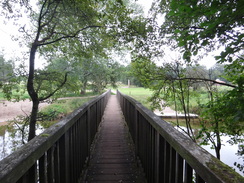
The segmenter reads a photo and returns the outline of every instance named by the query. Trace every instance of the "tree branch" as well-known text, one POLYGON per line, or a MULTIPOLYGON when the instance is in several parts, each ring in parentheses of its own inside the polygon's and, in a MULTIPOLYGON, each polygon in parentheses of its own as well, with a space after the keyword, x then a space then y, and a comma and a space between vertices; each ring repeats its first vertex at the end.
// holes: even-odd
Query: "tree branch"
POLYGON ((66 72, 65 75, 64 81, 61 83, 59 87, 55 89, 55 90, 45 97, 39 98, 39 100, 40 102, 45 100, 51 97, 52 96, 59 90, 63 87, 67 80, 67 77, 69 72, 66 72))
POLYGON ((182 80, 186 80, 201 81, 208 81, 216 84, 223 85, 234 88, 238 87, 235 85, 230 84, 226 83, 223 83, 215 80, 203 78, 196 78, 186 77, 184 78, 169 78, 172 80, 179 80, 177 81, 182 80))
MULTIPOLYGON (((69 38, 73 38, 77 37, 77 36, 81 31, 91 28, 99 28, 103 26, 90 25, 92 26, 88 26, 81 29, 76 32, 72 35, 65 35, 65 34, 62 36, 52 41, 46 42, 45 41, 49 39, 49 37, 45 38, 41 41, 38 41, 39 44, 37 45, 41 46, 48 45, 59 41, 65 39, 69 38)), ((61 32, 60 34, 62 34, 61 32)))

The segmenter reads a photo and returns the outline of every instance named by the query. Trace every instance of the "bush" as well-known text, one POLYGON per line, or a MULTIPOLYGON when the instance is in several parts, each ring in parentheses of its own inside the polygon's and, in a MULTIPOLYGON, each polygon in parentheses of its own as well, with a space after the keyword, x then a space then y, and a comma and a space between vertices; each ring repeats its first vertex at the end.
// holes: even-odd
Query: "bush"
MULTIPOLYGON (((51 121, 58 120, 72 112, 76 109, 78 108, 86 102, 90 100, 92 98, 86 97, 88 98, 76 98, 64 100, 58 100, 54 103, 46 107, 40 111, 39 115, 42 122, 43 123, 49 121, 51 121)), ((47 126, 49 125, 44 125, 47 126)))

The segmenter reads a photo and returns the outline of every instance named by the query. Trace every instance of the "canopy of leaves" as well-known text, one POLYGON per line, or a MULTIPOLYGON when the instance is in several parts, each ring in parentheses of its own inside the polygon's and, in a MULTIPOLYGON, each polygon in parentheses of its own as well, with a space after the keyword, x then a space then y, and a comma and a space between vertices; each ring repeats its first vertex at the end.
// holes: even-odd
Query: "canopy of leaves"
POLYGON ((209 51, 217 48, 216 46, 224 46, 225 49, 217 59, 221 62, 232 62, 233 58, 240 57, 243 52, 244 42, 243 44, 244 32, 243 28, 244 18, 243 10, 244 8, 244 2, 237 0, 221 0, 193 1, 181 0, 183 1, 173 0, 169 1, 159 0, 155 0, 153 8, 151 10, 155 18, 159 14, 164 14, 164 20, 159 33, 163 36, 169 36, 170 39, 176 40, 178 46, 182 48, 184 53, 183 58, 190 61, 191 56, 199 54, 203 49, 209 51))
POLYGON ((14 63, 11 61, 6 61, 3 55, 0 54, 0 82, 6 82, 10 80, 13 77, 14 73, 14 63))

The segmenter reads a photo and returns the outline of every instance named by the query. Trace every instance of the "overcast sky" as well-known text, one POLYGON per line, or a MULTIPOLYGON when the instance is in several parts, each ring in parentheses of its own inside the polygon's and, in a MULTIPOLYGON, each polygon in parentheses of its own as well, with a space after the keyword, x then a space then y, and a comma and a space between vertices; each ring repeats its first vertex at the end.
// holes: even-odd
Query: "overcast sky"
MULTIPOLYGON (((6 24, 4 24, 4 21, 2 17, 0 17, 0 51, 1 53, 3 49, 4 50, 3 53, 6 59, 11 59, 21 55, 22 52, 28 52, 28 48, 23 46, 20 47, 18 41, 13 41, 11 37, 11 36, 15 35, 16 37, 18 34, 18 28, 15 26, 10 22, 6 24)), ((207 66, 208 69, 216 63, 212 54, 211 53, 201 61, 200 64, 207 66)), ((151 0, 137 0, 136 2, 142 6, 144 8, 145 12, 145 16, 146 16, 148 11, 150 8, 151 4, 151 0)), ((168 53, 171 54, 172 57, 174 53, 168 53)))

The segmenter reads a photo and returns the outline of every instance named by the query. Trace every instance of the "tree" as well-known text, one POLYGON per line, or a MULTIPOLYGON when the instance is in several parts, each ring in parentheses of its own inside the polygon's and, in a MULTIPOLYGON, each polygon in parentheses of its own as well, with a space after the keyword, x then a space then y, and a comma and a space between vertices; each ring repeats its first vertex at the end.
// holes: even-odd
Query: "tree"
MULTIPOLYGON (((92 0, 78 1, 74 0, 70 1, 42 0, 38 1, 37 8, 31 6, 28 0, 24 1, 10 1, 6 0, 2 5, 10 14, 16 12, 12 10, 17 7, 16 4, 19 3, 21 7, 26 7, 26 10, 29 12, 32 19, 32 31, 25 26, 21 27, 21 32, 24 33, 27 44, 30 45, 29 65, 27 89, 33 104, 30 120, 29 129, 29 135, 28 140, 31 140, 35 135, 35 127, 39 103, 55 94, 64 85, 67 80, 67 73, 64 75, 62 80, 59 85, 47 93, 41 91, 39 87, 41 83, 38 83, 36 79, 43 78, 46 73, 45 71, 37 71, 35 68, 35 58, 37 53, 47 56, 51 53, 69 53, 69 49, 77 45, 82 48, 90 47, 90 49, 94 49, 93 44, 100 44, 105 37, 107 37, 106 42, 114 44, 116 41, 123 42, 121 38, 128 25, 133 21, 134 17, 128 16, 133 13, 132 9, 126 7, 126 3, 120 0, 106 0, 100 1, 92 0)), ((13 15, 13 17, 19 17, 18 13, 13 15)), ((81 52, 85 54, 86 49, 81 52)))
POLYGON ((1 88, 5 98, 9 100, 12 98, 13 98, 17 101, 18 101, 23 98, 22 97, 23 93, 26 91, 23 86, 23 82, 26 81, 26 77, 24 69, 21 64, 19 66, 15 66, 15 65, 13 60, 6 61, 3 56, 4 55, 0 55, 0 88, 1 88))
POLYGON ((184 59, 189 60, 194 55, 198 55, 205 50, 206 51, 211 51, 223 45, 225 48, 217 58, 220 63, 227 62, 232 62, 236 58, 244 58, 240 54, 244 45, 243 44, 243 23, 244 23, 242 10, 244 6, 244 2, 233 0, 219 1, 215 0, 201 1, 179 1, 175 0, 169 1, 155 0, 153 7, 151 10, 156 18, 159 14, 164 15, 164 21, 159 29, 162 37, 168 35, 172 39, 176 41, 177 45, 183 49, 183 55, 184 59))
MULTIPOLYGON (((161 66, 158 66, 148 58, 140 57, 132 63, 133 72, 147 88, 153 89, 154 93, 151 98, 152 104, 156 107, 174 105, 176 111, 181 111, 184 115, 186 130, 184 128, 180 129, 187 134, 192 140, 196 142, 197 138, 202 138, 203 142, 201 143, 205 144, 210 142, 213 146, 216 152, 216 156, 220 159, 221 141, 221 134, 225 133, 234 135, 232 141, 236 143, 242 142, 239 138, 242 133, 243 133, 241 125, 244 120, 242 111, 244 110, 243 105, 243 91, 241 95, 240 87, 236 85, 224 83, 209 78, 208 71, 198 66, 190 67, 186 67, 178 61, 170 63, 165 63, 161 66), (196 134, 192 128, 192 120, 190 117, 190 113, 197 113, 202 126, 199 134, 196 134), (192 109, 191 102, 193 97, 195 101, 198 101, 198 107, 192 109), (220 85, 235 89, 231 89, 223 91, 219 90, 220 85), (206 91, 208 95, 200 99, 202 91, 206 91)), ((179 126, 178 119, 176 125, 179 126)))
POLYGON ((12 61, 7 61, 5 60, 3 55, 0 54, 0 82, 4 82, 8 81, 12 76, 13 78, 14 72, 14 65, 12 61))
POLYGON ((88 78, 88 80, 90 83, 91 89, 96 93, 101 93, 106 88, 108 84, 113 85, 111 86, 116 87, 116 82, 118 79, 118 74, 119 76, 118 69, 118 64, 112 60, 108 58, 107 59, 98 57, 95 57, 93 63, 92 61, 91 73, 88 78))

